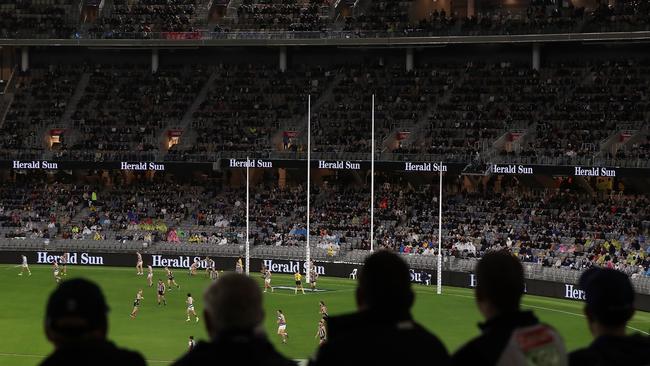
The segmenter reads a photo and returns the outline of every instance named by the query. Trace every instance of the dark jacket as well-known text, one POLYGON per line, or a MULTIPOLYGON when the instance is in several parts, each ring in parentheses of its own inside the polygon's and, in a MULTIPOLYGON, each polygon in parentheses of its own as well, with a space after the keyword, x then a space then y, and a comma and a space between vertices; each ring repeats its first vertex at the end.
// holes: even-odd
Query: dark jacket
POLYGON ((611 366, 620 365, 633 366, 650 365, 650 337, 638 335, 620 337, 612 336, 601 336, 595 339, 587 348, 574 351, 569 356, 569 362, 571 366, 579 366, 586 365, 593 366, 606 365, 611 366))
POLYGON ((452 356, 452 365, 493 365, 497 363, 510 338, 513 331, 517 328, 539 324, 539 321, 532 312, 526 311, 524 312, 519 312, 503 314, 479 325, 482 334, 467 343, 452 356))
POLYGON ((447 350, 438 338, 413 321, 409 314, 391 317, 389 313, 358 312, 359 313, 329 318, 327 322, 328 332, 328 340, 320 347, 309 366, 334 365, 449 365, 449 356, 447 350))
POLYGON ((242 333, 238 334, 232 334, 221 337, 216 341, 208 342, 199 342, 191 351, 187 353, 173 364, 173 366, 187 366, 198 365, 203 366, 219 364, 228 365, 239 364, 265 366, 296 366, 295 362, 287 359, 277 352, 272 345, 264 335, 256 335, 242 333))
POLYGON ((116 365, 125 366, 145 366, 146 362, 139 353, 117 348, 113 343, 106 341, 81 341, 61 346, 58 348, 48 357, 41 363, 41 366, 59 366, 63 365, 70 366, 80 365, 105 366, 112 366, 116 365))

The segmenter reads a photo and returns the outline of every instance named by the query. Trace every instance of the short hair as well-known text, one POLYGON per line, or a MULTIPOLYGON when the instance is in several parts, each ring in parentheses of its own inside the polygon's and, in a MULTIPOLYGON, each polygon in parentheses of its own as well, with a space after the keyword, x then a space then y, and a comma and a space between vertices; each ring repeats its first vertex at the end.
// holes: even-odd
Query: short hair
POLYGON ((251 330, 260 324, 263 319, 262 296, 261 292, 256 282, 247 276, 240 274, 230 273, 223 276, 216 282, 206 289, 204 296, 205 310, 209 316, 212 329, 217 333, 234 330, 251 330))
POLYGON ((93 282, 83 279, 73 279, 61 283, 51 294, 47 303, 45 323, 47 328, 59 334, 69 337, 77 337, 98 329, 107 329, 107 314, 109 309, 104 296, 100 288, 93 282))
POLYGON ((369 308, 398 309, 403 310, 408 309, 412 306, 414 294, 411 290, 410 275, 409 269, 405 262, 397 255, 386 250, 380 250, 366 258, 363 268, 359 271, 358 282, 359 287, 364 298, 363 299, 369 308))
POLYGON ((586 301, 586 309, 588 314, 592 319, 605 326, 610 327, 616 327, 623 326, 630 320, 634 313, 634 304, 635 294, 631 283, 627 275, 619 271, 611 269, 591 268, 583 273, 579 281, 579 287, 585 291, 586 301))
POLYGON ((521 299, 525 288, 523 267, 518 259, 508 252, 504 251, 486 253, 476 266, 476 275, 477 279, 476 294, 478 300, 483 300, 487 301, 497 308, 500 312, 514 311, 519 308, 521 299))

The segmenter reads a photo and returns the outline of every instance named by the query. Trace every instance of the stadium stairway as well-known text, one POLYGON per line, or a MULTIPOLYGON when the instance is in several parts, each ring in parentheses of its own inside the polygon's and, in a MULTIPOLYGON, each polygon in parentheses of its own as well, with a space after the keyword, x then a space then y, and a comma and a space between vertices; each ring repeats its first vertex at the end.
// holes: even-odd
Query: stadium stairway
MULTIPOLYGON (((272 145, 276 147, 278 151, 283 149, 282 139, 284 130, 291 130, 296 131, 301 144, 306 145, 307 143, 305 136, 306 136, 306 122, 308 118, 307 114, 304 115, 283 126, 272 136, 271 141, 272 145)), ((321 95, 317 99, 312 98, 310 107, 312 116, 316 114, 321 107, 325 104, 332 101, 334 96, 334 90, 343 78, 344 74, 340 72, 334 71, 336 72, 335 76, 331 79, 321 95)))

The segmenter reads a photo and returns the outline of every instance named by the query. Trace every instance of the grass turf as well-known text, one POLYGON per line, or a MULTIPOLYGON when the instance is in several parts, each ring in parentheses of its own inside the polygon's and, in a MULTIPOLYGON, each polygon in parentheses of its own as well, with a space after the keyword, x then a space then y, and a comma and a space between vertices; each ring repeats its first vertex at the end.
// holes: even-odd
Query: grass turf
MULTIPOLYGON (((67 278, 85 277, 100 283, 111 309, 109 337, 120 346, 140 351, 151 365, 167 365, 185 352, 188 338, 191 334, 197 339, 206 339, 203 321, 187 323, 184 304, 188 291, 195 297, 197 313, 202 313, 202 291, 210 282, 203 273, 196 277, 188 277, 185 271, 176 270, 176 279, 182 288, 167 293, 167 307, 157 306, 155 288, 146 287, 146 276, 136 276, 134 268, 88 267, 69 266, 67 278), (133 320, 128 317, 138 288, 144 288, 144 299, 137 319, 133 320)), ((31 266, 32 276, 17 276, 21 268, 5 265, 0 267, 0 281, 2 288, 0 305, 0 365, 13 366, 35 366, 53 349, 44 336, 43 326, 44 310, 48 295, 56 286, 49 266, 31 266)), ((294 359, 305 359, 312 355, 318 344, 315 338, 319 316, 319 299, 326 302, 331 316, 354 310, 354 282, 347 279, 320 277, 319 286, 324 292, 293 295, 291 276, 273 275, 273 285, 291 288, 265 294, 265 326, 271 340, 282 353, 294 359), (282 309, 286 314, 289 337, 288 344, 283 345, 276 334, 275 309, 282 309)), ((444 287, 442 296, 435 295, 435 288, 416 285, 415 290, 417 294, 413 312, 415 319, 440 337, 451 352, 479 333, 476 325, 481 319, 475 307, 472 290, 468 289, 444 287)), ((522 307, 534 310, 541 320, 555 326, 560 332, 570 350, 588 344, 591 339, 583 316, 581 302, 532 296, 525 296, 522 307)), ((647 333, 650 329, 650 313, 637 312, 629 326, 647 333)), ((165 279, 163 269, 156 269, 154 279, 165 279)), ((262 285, 259 273, 253 273, 254 278, 262 285)))

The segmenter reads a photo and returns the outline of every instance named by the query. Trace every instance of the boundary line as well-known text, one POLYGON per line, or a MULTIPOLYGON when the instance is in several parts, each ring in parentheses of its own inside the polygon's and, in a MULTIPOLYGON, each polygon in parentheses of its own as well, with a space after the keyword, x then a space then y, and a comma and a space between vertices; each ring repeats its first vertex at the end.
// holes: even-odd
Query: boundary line
MULTIPOLYGON (((557 309, 549 308, 541 306, 526 304, 522 304, 523 307, 527 307, 556 312, 564 314, 571 315, 583 318, 587 318, 584 314, 574 313, 557 309)), ((626 327, 635 331, 637 331, 646 335, 650 335, 650 333, 628 325, 626 327)), ((448 294, 446 295, 474 299, 474 297, 466 295, 454 294, 448 294)))

